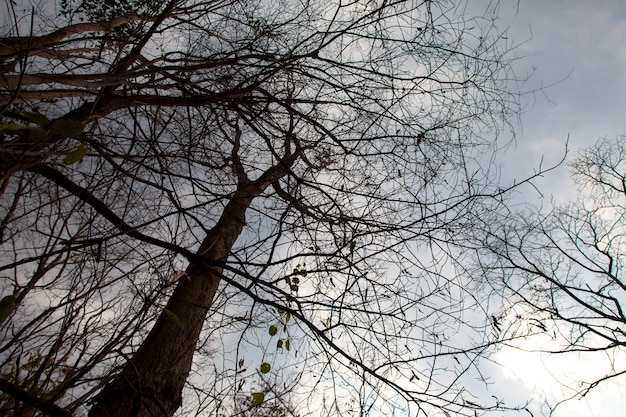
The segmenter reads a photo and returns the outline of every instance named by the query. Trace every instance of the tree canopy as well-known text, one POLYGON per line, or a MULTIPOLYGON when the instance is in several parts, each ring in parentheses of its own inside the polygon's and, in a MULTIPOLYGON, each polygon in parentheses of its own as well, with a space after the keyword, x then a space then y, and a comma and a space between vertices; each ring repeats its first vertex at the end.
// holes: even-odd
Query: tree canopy
POLYGON ((479 401, 470 394, 477 361, 498 336, 493 334, 491 320, 455 259, 483 215, 499 206, 508 189, 495 185, 488 165, 495 138, 517 109, 507 44, 487 18, 468 18, 462 6, 446 1, 173 1, 166 2, 61 2, 57 15, 8 3, 12 13, 0 43, 0 99, 2 123, 0 127, 0 227, 2 286, 1 389, 10 395, 0 403, 5 416, 39 412, 54 415, 186 415, 227 415, 265 408, 267 413, 330 415, 407 412, 413 415, 467 415, 506 408, 501 400, 479 401))

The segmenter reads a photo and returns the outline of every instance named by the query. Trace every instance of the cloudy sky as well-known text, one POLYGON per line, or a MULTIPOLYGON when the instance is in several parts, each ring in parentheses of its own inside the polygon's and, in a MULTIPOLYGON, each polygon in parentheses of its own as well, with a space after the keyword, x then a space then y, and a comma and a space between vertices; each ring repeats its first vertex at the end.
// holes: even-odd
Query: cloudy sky
MULTIPOLYGON (((517 45, 515 69, 518 76, 531 75, 524 87, 526 104, 514 145, 501 158, 508 171, 503 173, 504 178, 522 178, 533 171, 543 158, 548 163, 557 161, 562 157, 567 140, 571 154, 592 144, 600 137, 613 138, 626 133, 626 0, 501 0, 499 27, 508 27, 508 38, 517 45)), ((549 415, 549 409, 541 403, 547 398, 552 405, 572 392, 556 383, 555 378, 571 385, 573 380, 601 374, 610 364, 606 357, 542 356, 505 350, 498 354, 497 359, 509 367, 499 373, 494 369, 494 390, 519 398, 530 398, 534 401, 529 408, 536 416, 549 415)), ((557 407, 552 416, 557 417, 622 417, 626 408, 626 381, 622 378, 622 386, 603 384, 584 398, 570 401, 557 407)), ((563 167, 546 176, 539 184, 549 205, 551 198, 561 203, 573 198, 575 190, 568 178, 567 168, 563 167)), ((471 7, 489 0, 469 0, 471 7)), ((616 360, 624 365, 624 356, 616 360)))
MULTIPOLYGON (((626 0, 500 0, 498 27, 507 29, 509 40, 516 45, 515 54, 518 58, 514 67, 519 77, 530 77, 523 87, 525 105, 515 143, 501 157, 501 163, 511 171, 503 172, 504 180, 521 179, 532 173, 543 159, 547 165, 561 159, 567 141, 571 154, 592 144, 600 137, 612 138, 626 133, 626 0)), ((505 349, 497 354, 495 359, 507 367, 492 366, 489 370, 493 392, 522 402, 527 399, 533 400, 529 407, 535 417, 550 414, 544 403, 546 399, 552 405, 570 394, 557 380, 568 384, 575 379, 600 375, 609 364, 607 358, 525 354, 505 349)), ((607 384, 599 387, 583 399, 574 399, 556 408, 553 417, 622 417, 626 408, 626 387, 607 384)), ((550 174, 539 184, 548 201, 553 197, 559 202, 573 197, 575 191, 568 179, 567 168, 563 167, 550 174)), ((497 0, 468 0, 468 7, 484 7, 497 0)), ((537 339, 536 344, 547 342, 537 339)))
MULTIPOLYGON (((573 152, 593 143, 600 137, 615 137, 626 132, 626 12, 626 1, 617 0, 501 0, 499 27, 508 27, 508 38, 517 45, 515 53, 519 58, 515 64, 517 76, 531 75, 524 87, 526 104, 514 149, 507 153, 509 161, 514 161, 520 173, 527 172, 544 157, 546 161, 557 161, 562 156, 565 142, 569 139, 569 149, 573 152)), ((569 190, 563 186, 567 176, 565 169, 546 179, 546 190, 560 200, 569 190)))

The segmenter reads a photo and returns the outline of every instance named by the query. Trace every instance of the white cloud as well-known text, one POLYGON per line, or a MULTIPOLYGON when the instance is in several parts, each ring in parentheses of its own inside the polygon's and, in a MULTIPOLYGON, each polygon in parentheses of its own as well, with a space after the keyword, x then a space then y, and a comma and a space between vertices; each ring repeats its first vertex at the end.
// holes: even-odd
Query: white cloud
POLYGON ((518 397, 525 397, 532 401, 528 408, 536 417, 542 415, 556 417, 622 417, 626 408, 624 377, 601 383, 584 395, 581 395, 588 384, 604 377, 614 369, 626 369, 626 352, 618 350, 606 352, 574 352, 558 354, 540 353, 539 351, 559 348, 550 336, 538 335, 521 343, 522 350, 511 347, 506 347, 498 351, 493 358, 501 367, 500 379, 494 375, 494 384, 500 386, 499 391, 517 391, 518 397))

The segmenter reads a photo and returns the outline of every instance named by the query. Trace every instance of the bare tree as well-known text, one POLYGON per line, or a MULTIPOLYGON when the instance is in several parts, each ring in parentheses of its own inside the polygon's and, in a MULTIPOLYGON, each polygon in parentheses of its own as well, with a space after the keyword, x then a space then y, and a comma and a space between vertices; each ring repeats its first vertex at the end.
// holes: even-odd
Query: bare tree
MULTIPOLYGON (((623 276, 626 226, 626 143, 622 137, 615 140, 601 140, 594 146, 578 154, 570 165, 573 177, 578 185, 578 196, 574 202, 554 208, 547 214, 537 209, 533 212, 515 212, 503 219, 491 217, 485 225, 487 236, 481 236, 482 247, 478 252, 482 270, 500 294, 504 293, 507 298, 504 310, 495 317, 502 329, 507 328, 518 337, 547 332, 555 341, 549 352, 606 352, 609 358, 623 350, 626 342, 626 318, 624 314, 626 289, 626 283, 623 276)), ((572 398, 585 395, 602 381, 624 376, 626 370, 615 363, 601 379, 581 381, 572 398)))
POLYGON ((0 224, 6 312, 0 349, 3 390, 13 397, 4 403, 6 413, 89 413, 91 417, 172 415, 189 396, 198 399, 183 408, 185 415, 226 413, 225 400, 246 394, 254 406, 290 392, 301 409, 336 415, 407 410, 417 415, 434 413, 465 415, 504 407, 500 400, 485 404, 472 396, 464 382, 493 339, 475 295, 467 291, 466 277, 456 272, 452 251, 471 228, 478 209, 497 205, 505 191, 495 186, 484 163, 494 133, 516 108, 516 97, 506 89, 510 78, 506 45, 488 21, 465 18, 462 7, 443 1, 288 2, 284 1, 171 1, 166 4, 127 2, 120 8, 83 2, 54 19, 38 21, 36 12, 16 17, 10 33, 0 40, 2 118, 0 155, 2 220, 0 224), (268 374, 280 382, 265 381, 268 374))

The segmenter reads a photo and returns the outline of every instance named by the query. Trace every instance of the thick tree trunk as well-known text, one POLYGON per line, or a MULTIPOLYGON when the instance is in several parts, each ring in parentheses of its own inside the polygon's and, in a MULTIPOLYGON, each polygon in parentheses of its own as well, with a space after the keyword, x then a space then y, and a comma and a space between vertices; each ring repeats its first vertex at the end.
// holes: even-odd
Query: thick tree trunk
POLYGON ((90 411, 89 417, 170 417, 182 403, 182 390, 190 371, 194 352, 206 316, 218 288, 223 267, 213 266, 226 261, 245 224, 245 213, 254 199, 262 194, 268 186, 288 173, 291 165, 299 154, 287 154, 277 165, 270 168, 256 180, 248 181, 242 167, 236 164, 240 185, 227 204, 220 219, 201 244, 198 254, 207 260, 207 264, 191 263, 187 269, 187 277, 180 279, 176 288, 153 328, 138 350, 127 363, 122 371, 96 396, 94 405, 90 411))
MULTIPOLYGON (((89 413, 89 417, 140 417, 171 416, 181 404, 183 387, 191 368, 193 356, 203 323, 218 288, 222 268, 190 264, 186 271, 188 276, 180 279, 174 292, 150 333, 119 375, 96 397, 96 402, 89 413)), ((198 253, 208 260, 221 262, 226 260, 245 223, 245 211, 253 199, 251 195, 240 198, 236 195, 228 204, 220 220, 204 240, 198 253)))

